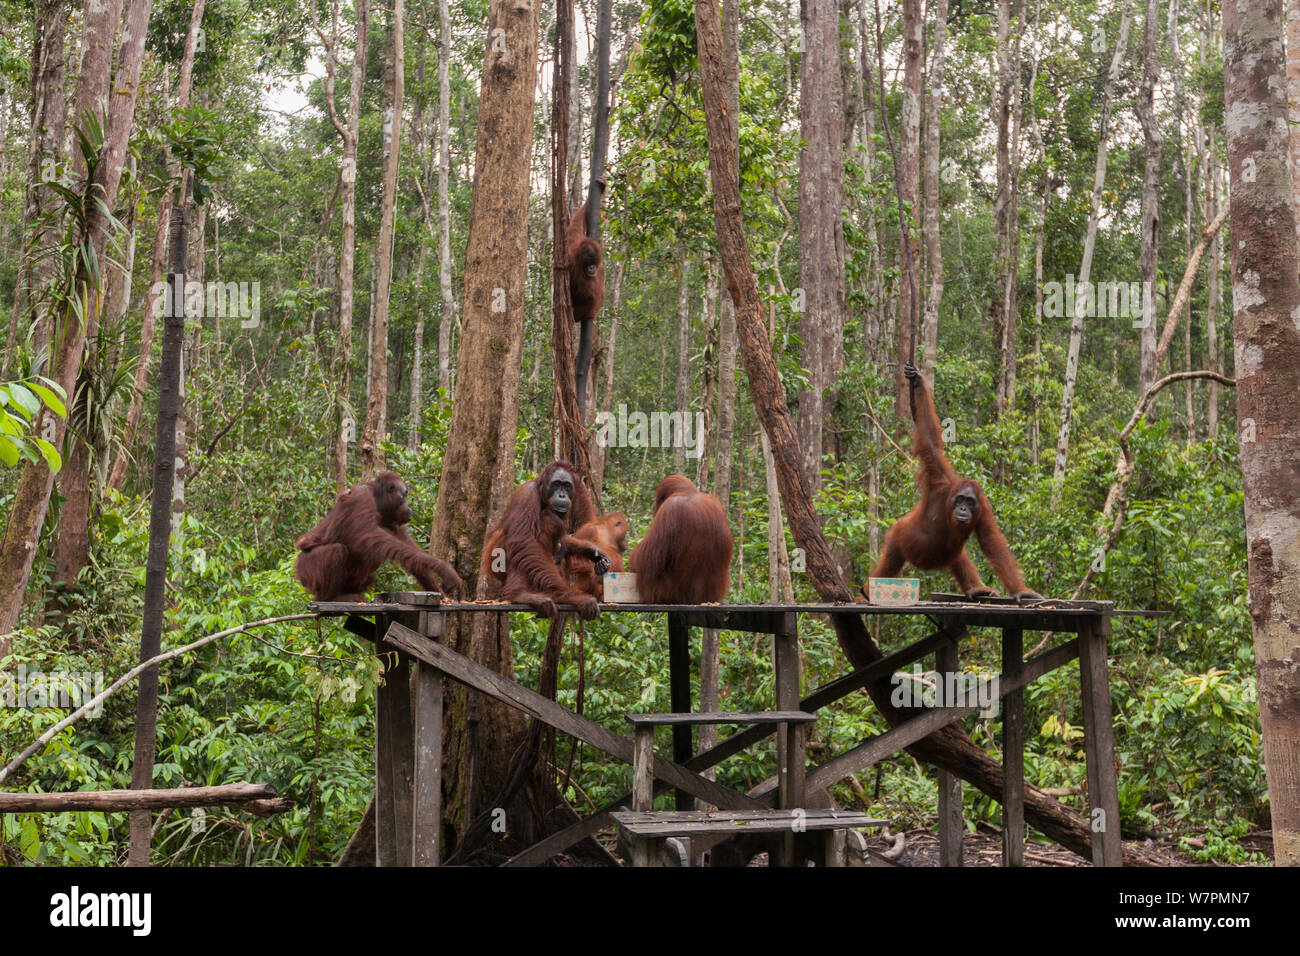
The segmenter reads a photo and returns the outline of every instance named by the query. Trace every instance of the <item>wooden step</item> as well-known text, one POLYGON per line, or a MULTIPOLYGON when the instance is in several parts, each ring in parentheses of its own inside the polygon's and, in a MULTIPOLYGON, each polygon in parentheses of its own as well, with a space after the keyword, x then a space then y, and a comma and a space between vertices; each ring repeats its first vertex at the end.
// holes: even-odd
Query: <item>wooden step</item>
POLYGON ((797 825, 801 832, 882 826, 889 821, 869 817, 862 812, 839 809, 811 809, 800 811, 781 810, 761 811, 665 811, 661 812, 615 811, 610 816, 634 837, 655 838, 709 835, 732 835, 742 833, 790 833, 797 825))
POLYGON ((756 712, 676 713, 650 713, 646 714, 630 713, 625 714, 626 720, 637 727, 675 725, 770 724, 789 723, 807 723, 816 721, 816 715, 801 711, 761 711, 756 712))

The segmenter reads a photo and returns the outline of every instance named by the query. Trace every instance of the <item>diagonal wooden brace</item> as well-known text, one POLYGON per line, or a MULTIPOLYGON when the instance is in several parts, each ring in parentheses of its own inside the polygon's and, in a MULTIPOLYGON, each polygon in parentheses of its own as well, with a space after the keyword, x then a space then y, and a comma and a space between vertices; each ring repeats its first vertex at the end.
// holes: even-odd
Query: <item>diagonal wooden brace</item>
MULTIPOLYGON (((533 691, 508 679, 395 621, 385 634, 385 642, 438 670, 446 676, 519 710, 628 764, 633 763, 633 742, 533 691)), ((654 777, 724 809, 744 810, 762 808, 759 802, 708 779, 663 757, 654 758, 654 777)))

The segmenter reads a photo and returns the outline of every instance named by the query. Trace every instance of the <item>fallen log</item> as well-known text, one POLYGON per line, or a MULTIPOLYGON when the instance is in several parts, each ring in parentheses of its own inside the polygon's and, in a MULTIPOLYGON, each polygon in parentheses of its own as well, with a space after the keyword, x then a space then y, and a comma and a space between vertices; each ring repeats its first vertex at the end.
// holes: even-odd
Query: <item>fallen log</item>
POLYGON ((173 808, 221 806, 247 809, 259 816, 286 811, 294 805, 289 798, 278 797, 272 785, 240 782, 225 785, 168 789, 118 790, 100 791, 37 793, 0 792, 0 813, 89 811, 116 812, 173 808))

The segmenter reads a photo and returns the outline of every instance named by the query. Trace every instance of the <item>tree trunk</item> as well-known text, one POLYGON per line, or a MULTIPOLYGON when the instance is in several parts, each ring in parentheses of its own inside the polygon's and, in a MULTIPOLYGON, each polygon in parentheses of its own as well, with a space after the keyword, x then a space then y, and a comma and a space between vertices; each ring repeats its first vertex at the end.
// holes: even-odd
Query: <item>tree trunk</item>
MULTIPOLYGON (((608 416, 612 409, 615 375, 615 351, 620 299, 625 270, 625 263, 621 258, 615 265, 614 277, 609 298, 609 304, 604 313, 609 317, 608 343, 604 352, 605 391, 600 410, 608 416)), ((599 496, 603 494, 603 479, 608 456, 608 449, 597 442, 597 434, 593 431, 591 440, 592 486, 599 496)))
MULTIPOLYGON (((733 143, 735 118, 724 109, 724 88, 720 78, 725 70, 716 0, 694 0, 705 115, 710 147, 710 169, 718 240, 729 285, 736 302, 740 344, 757 413, 773 450, 781 496, 796 543, 804 550, 810 582, 824 601, 851 602, 852 596, 839 576, 814 513, 791 417, 783 395, 761 315, 761 307, 742 224, 739 187, 733 143)), ((918 758, 955 773, 995 799, 1002 798, 1003 769, 958 728, 950 726, 914 744, 908 750, 918 758)), ((1026 788, 1025 809, 1027 822, 1077 853, 1090 854, 1090 827, 1081 814, 1065 807, 1033 788, 1026 788)), ((853 667, 861 667, 881 656, 859 616, 835 615, 833 620, 841 646, 853 667)), ((905 716, 890 704, 890 684, 886 681, 867 688, 877 706, 892 724, 905 716)))
MULTIPOLYGON (((529 178, 532 150, 538 19, 535 0, 493 0, 490 5, 465 262, 464 330, 459 358, 460 372, 429 548, 453 564, 466 583, 467 595, 484 596, 486 583, 477 577, 483 537, 489 518, 500 513, 513 489, 521 355, 527 289, 529 178)), ((523 717, 509 708, 456 691, 448 694, 444 784, 446 820, 461 839, 474 816, 497 805, 492 802, 509 773, 511 756, 524 729, 523 717)), ((471 615, 473 622, 455 621, 443 641, 450 647, 507 676, 513 676, 513 658, 507 625, 486 615, 471 615)), ((510 836, 526 839, 526 809, 511 809, 510 836)))
MULTIPOLYGON (((110 225, 106 213, 115 203, 134 113, 151 0, 130 0, 122 34, 116 88, 124 92, 108 101, 111 52, 121 9, 121 0, 112 0, 85 11, 83 53, 77 91, 76 114, 79 118, 89 113, 97 117, 105 134, 93 181, 84 187, 103 201, 88 204, 83 238, 92 244, 97 261, 105 253, 110 225)), ((42 458, 23 467, 14 496, 0 551, 0 635, 8 634, 16 626, 55 478, 42 458)), ((70 398, 75 392, 87 329, 96 322, 100 305, 99 278, 92 278, 82 264, 67 292, 82 299, 84 322, 69 309, 51 364, 54 378, 70 398)), ((58 447, 63 443, 67 422, 43 407, 33 424, 36 433, 52 433, 51 443, 58 447)), ((75 174, 86 177, 86 157, 76 150, 75 174)))
POLYGON ((799 199, 799 280, 805 305, 798 326, 803 345, 803 363, 808 372, 808 387, 799 394, 799 427, 803 453, 803 468, 815 495, 821 484, 823 425, 827 408, 834 405, 829 391, 842 364, 842 343, 844 316, 844 241, 841 215, 843 202, 843 95, 839 62, 839 13, 836 0, 809 0, 801 5, 804 46, 801 66, 800 113, 801 135, 799 199))
MULTIPOLYGON (((689 352, 690 341, 689 276, 691 262, 689 252, 683 252, 680 269, 677 304, 677 363, 675 381, 675 408, 684 426, 689 410, 689 385, 690 381, 689 352)), ((673 436, 673 457, 677 473, 684 474, 686 469, 685 445, 680 434, 673 436)))
POLYGON ((1015 149, 1012 119, 1019 73, 1019 33, 1023 23, 1020 5, 1016 11, 1017 42, 1012 44, 1012 16, 1010 0, 998 0, 996 36, 998 75, 997 91, 993 105, 996 136, 997 189, 994 200, 994 214, 997 255, 996 277, 993 294, 992 321, 996 360, 995 389, 995 413, 1000 417, 1007 409, 1007 381, 1015 362, 1015 301, 1017 261, 1016 235, 1017 215, 1017 185, 1012 153, 1015 149))
POLYGON ((1295 598, 1296 581, 1300 579, 1300 499, 1296 495, 1295 451, 1300 443, 1300 331, 1294 316, 1300 313, 1300 289, 1295 207, 1288 168, 1289 146, 1281 0, 1265 0, 1251 5, 1225 4, 1223 11, 1226 134, 1230 176, 1231 244, 1239 430, 1248 548, 1248 569, 1261 720, 1276 865, 1300 866, 1300 706, 1300 639, 1300 617, 1295 598))
POLYGON ((370 350, 371 374, 368 386, 367 413, 360 449, 363 481, 372 479, 383 467, 384 461, 380 443, 386 438, 388 381, 388 331, 393 265, 394 223, 404 87, 404 47, 403 34, 404 0, 394 0, 389 29, 389 42, 385 64, 385 85, 387 100, 382 126, 384 172, 379 229, 375 255, 375 297, 370 350))
MULTIPOLYGON (((183 195, 174 209, 170 232, 170 282, 165 313, 158 412, 155 433, 154 462, 140 659, 142 663, 161 653, 171 515, 176 427, 180 409, 181 353, 185 329, 184 292, 186 265, 186 226, 187 198, 183 195)), ((155 664, 139 675, 135 725, 135 740, 131 790, 152 789, 156 741, 159 666, 155 664)), ((130 866, 149 866, 152 814, 148 809, 130 812, 130 844, 128 862, 130 866)))
MULTIPOLYGON (((1221 372, 1217 323, 1217 315, 1222 303, 1222 269, 1223 261, 1221 236, 1217 233, 1212 239, 1206 307, 1208 364, 1211 371, 1221 372)), ((1210 169, 1209 182, 1210 198, 1207 214, 1217 218, 1220 211, 1220 169, 1214 157, 1214 130, 1211 126, 1207 155, 1210 169)), ((1212 446, 1217 442, 1219 427, 1219 389, 1217 383, 1210 382, 1207 392, 1207 436, 1212 446)))
POLYGON ((1287 0, 1285 12, 1286 22, 1286 87, 1287 91, 1289 140, 1288 165, 1292 181, 1292 195, 1293 213, 1297 226, 1297 232, 1300 237, 1300 0, 1287 0))
POLYGON ((48 322, 39 320, 35 293, 49 281, 56 267, 54 257, 38 259, 34 252, 50 248, 58 239, 57 224, 49 223, 40 226, 41 234, 32 249, 28 239, 50 207, 43 188, 45 182, 57 178, 58 166, 62 159, 66 125, 64 86, 65 39, 68 10, 65 0, 38 0, 35 7, 31 89, 32 97, 24 205, 13 304, 0 374, 0 381, 8 380, 13 361, 20 324, 37 325, 36 346, 48 340, 48 322))
MULTIPOLYGON (((1141 212, 1141 253, 1142 307, 1138 395, 1145 394, 1157 377, 1156 354, 1157 323, 1155 295, 1161 223, 1158 200, 1163 156, 1163 139, 1154 111, 1154 88, 1159 79, 1158 43, 1160 38, 1159 0, 1146 0, 1144 31, 1144 75, 1135 106, 1143 130, 1145 159, 1141 212)), ((1148 420, 1154 420, 1154 406, 1148 410, 1148 420)))
MULTIPOLYGON (((1107 169, 1106 161, 1112 100, 1127 46, 1133 0, 1125 0, 1116 43, 1102 97, 1102 112, 1099 124, 1097 149, 1091 205, 1079 274, 1076 280, 1076 285, 1089 281, 1107 169)), ((1076 307, 1072 315, 1053 476, 1054 489, 1058 490, 1064 481, 1068 457, 1072 411, 1077 379, 1084 318, 1076 307)))
POLYGON ((332 121, 342 141, 340 206, 342 229, 339 265, 339 326, 334 375, 340 421, 334 454, 334 474, 336 490, 341 493, 348 487, 348 445, 356 438, 356 421, 350 405, 352 331, 353 325, 355 290, 356 180, 361 97, 365 76, 366 52, 369 24, 369 0, 355 0, 356 35, 348 102, 347 125, 343 126, 337 120, 334 95, 335 58, 337 47, 337 15, 333 24, 332 41, 327 51, 326 67, 327 71, 326 98, 332 121))
MULTIPOLYGON (((130 452, 134 447, 147 379, 151 366, 157 293, 162 283, 168 245, 167 230, 171 217, 173 189, 167 187, 160 199, 155 233, 149 286, 141 316, 140 350, 134 374, 133 386, 123 429, 122 451, 118 454, 108 481, 108 488, 119 490, 123 482, 130 452)), ((197 46, 197 33, 207 0, 196 0, 180 68, 174 100, 173 116, 187 108, 192 91, 193 67, 197 46)), ((174 159, 168 166, 169 182, 174 182, 181 174, 180 166, 174 159)))
POLYGON ((910 389, 902 367, 914 358, 920 303, 919 246, 916 228, 920 219, 920 126, 922 107, 923 35, 924 27, 920 0, 903 0, 904 32, 904 83, 901 114, 899 148, 894 160, 898 165, 899 198, 906 211, 905 224, 900 222, 899 285, 895 382, 895 414, 899 421, 907 421, 910 389))
MULTIPOLYGON (((729 288, 718 294, 718 405, 715 448, 714 493, 722 503, 725 513, 729 515, 735 421, 736 372, 737 353, 735 307, 729 288)), ((731 128, 737 166, 733 172, 738 178, 740 109, 739 100, 739 0, 721 0, 721 35, 723 47, 723 72, 720 78, 728 108, 737 121, 731 128)), ((700 707, 702 712, 717 711, 720 705, 720 633, 715 629, 703 629, 701 643, 700 688, 700 707)), ((700 751, 716 745, 718 738, 718 726, 704 725, 698 729, 700 751)), ((711 767, 709 779, 716 779, 716 770, 711 767)))
POLYGON ((439 385, 447 402, 451 400, 451 353, 452 331, 455 325, 455 304, 452 291, 450 234, 449 230, 450 110, 449 54, 451 41, 449 21, 448 0, 439 0, 440 33, 439 54, 439 146, 438 191, 439 273, 442 310, 439 326, 438 351, 439 385))
POLYGON ((945 90, 943 84, 948 0, 938 0, 935 7, 929 87, 924 168, 924 199, 923 222, 927 277, 929 286, 922 323, 921 340, 921 369, 929 386, 933 390, 934 370, 937 359, 937 339, 939 312, 944 290, 944 275, 938 210, 940 195, 940 132, 945 90))

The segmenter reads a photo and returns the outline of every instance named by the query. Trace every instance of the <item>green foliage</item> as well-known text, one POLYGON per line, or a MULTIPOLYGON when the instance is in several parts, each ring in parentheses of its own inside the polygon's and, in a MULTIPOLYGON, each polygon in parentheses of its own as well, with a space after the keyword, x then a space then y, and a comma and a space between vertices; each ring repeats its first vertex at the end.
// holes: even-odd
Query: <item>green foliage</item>
POLYGON ((0 463, 11 468, 21 460, 35 461, 42 457, 51 471, 58 472, 62 463, 61 456, 53 444, 32 430, 43 401, 55 415, 66 416, 65 396, 63 388, 52 380, 43 376, 36 376, 19 382, 0 383, 0 463))

